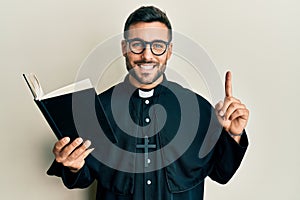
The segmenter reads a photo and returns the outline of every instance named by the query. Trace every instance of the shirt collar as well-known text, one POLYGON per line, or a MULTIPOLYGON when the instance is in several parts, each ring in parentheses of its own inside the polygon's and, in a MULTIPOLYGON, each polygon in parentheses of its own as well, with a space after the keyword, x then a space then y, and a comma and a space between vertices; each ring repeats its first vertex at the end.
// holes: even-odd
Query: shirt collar
POLYGON ((138 91, 139 97, 144 98, 148 98, 152 97, 154 93, 154 89, 148 90, 144 91, 146 90, 138 89, 138 91))

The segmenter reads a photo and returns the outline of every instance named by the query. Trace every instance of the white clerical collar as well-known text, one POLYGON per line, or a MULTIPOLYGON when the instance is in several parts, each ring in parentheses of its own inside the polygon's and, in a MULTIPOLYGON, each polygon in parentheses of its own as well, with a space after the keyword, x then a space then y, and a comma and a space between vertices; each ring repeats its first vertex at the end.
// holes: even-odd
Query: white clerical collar
POLYGON ((148 91, 145 91, 140 89, 138 90, 139 92, 139 97, 143 98, 147 98, 152 97, 154 93, 154 89, 152 89, 148 91))

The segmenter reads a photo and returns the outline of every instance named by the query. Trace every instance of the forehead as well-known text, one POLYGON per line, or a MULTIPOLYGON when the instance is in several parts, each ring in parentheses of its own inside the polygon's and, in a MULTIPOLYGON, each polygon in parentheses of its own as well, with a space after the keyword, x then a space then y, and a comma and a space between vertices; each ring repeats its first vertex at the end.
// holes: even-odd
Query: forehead
POLYGON ((130 25, 128 32, 128 39, 136 38, 140 38, 146 41, 160 40, 164 40, 167 41, 169 37, 168 36, 168 29, 166 25, 160 22, 140 22, 130 25))

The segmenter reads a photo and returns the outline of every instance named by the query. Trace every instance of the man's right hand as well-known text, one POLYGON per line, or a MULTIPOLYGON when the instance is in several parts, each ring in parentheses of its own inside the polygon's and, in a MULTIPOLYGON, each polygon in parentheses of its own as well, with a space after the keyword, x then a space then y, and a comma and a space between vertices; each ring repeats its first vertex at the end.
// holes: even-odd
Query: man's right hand
POLYGON ((94 150, 94 148, 90 149, 88 149, 91 144, 90 140, 86 140, 83 144, 83 139, 79 137, 70 143, 70 139, 69 137, 65 137, 55 143, 53 150, 53 152, 55 156, 55 160, 59 163, 60 163, 64 166, 69 168, 72 172, 76 173, 77 172, 83 167, 85 162, 85 158, 94 150))

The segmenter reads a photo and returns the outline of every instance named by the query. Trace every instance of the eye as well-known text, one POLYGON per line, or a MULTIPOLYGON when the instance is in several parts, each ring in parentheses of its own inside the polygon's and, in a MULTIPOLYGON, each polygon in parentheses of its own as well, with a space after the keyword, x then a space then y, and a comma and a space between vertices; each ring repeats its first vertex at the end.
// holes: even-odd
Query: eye
POLYGON ((144 45, 143 44, 141 41, 132 41, 130 44, 131 47, 134 48, 143 48, 144 45))
POLYGON ((154 42, 152 46, 153 48, 158 49, 164 49, 166 45, 164 43, 160 42, 154 42))

